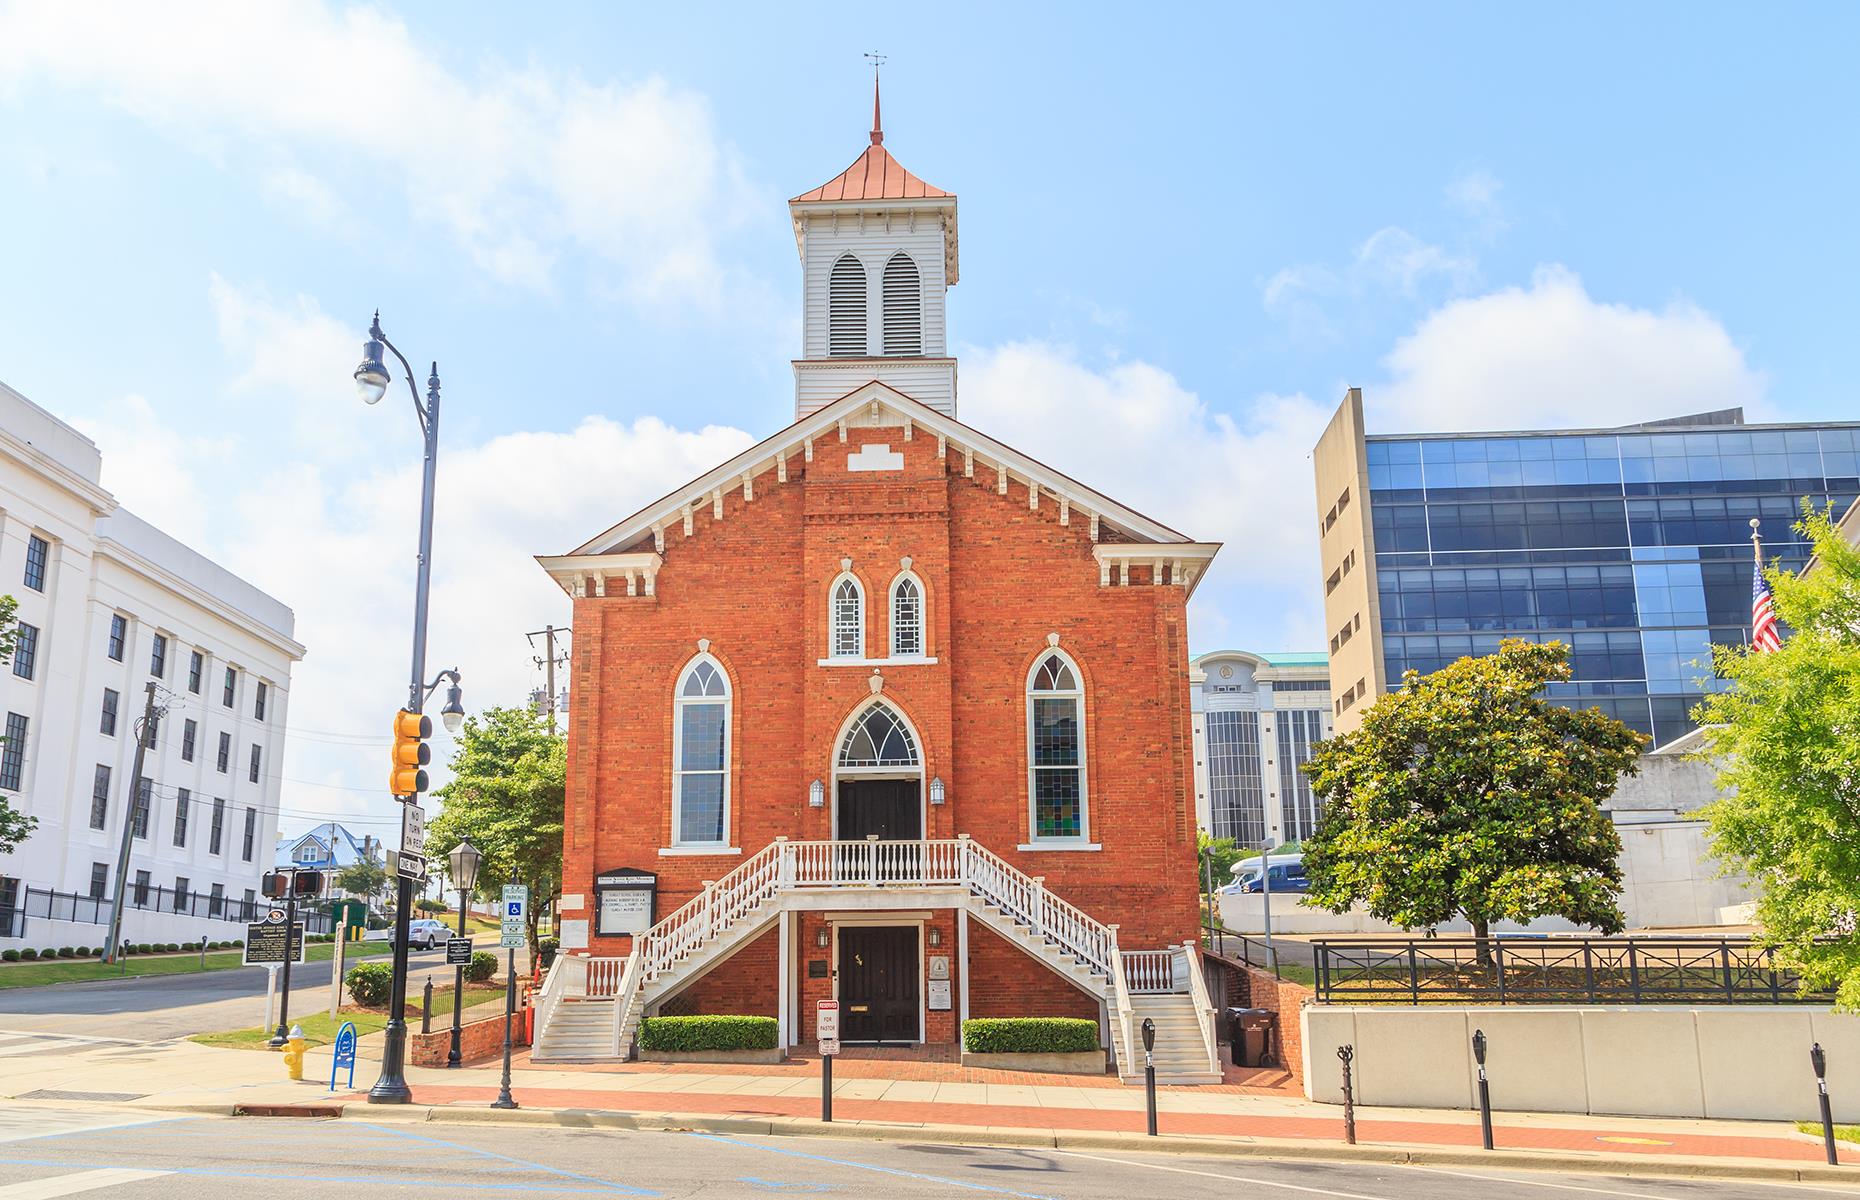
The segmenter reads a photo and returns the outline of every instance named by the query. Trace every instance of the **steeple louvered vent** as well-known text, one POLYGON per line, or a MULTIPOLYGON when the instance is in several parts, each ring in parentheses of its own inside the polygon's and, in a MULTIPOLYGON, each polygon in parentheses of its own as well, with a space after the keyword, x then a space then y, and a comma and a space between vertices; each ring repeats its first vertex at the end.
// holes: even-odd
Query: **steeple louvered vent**
POLYGON ((865 267, 852 254, 844 254, 834 263, 829 280, 829 355, 836 357, 858 357, 868 354, 867 323, 867 288, 865 267))
POLYGON ((892 256, 885 268, 883 278, 883 354, 888 355, 923 355, 922 291, 919 269, 911 256, 901 251, 892 256))

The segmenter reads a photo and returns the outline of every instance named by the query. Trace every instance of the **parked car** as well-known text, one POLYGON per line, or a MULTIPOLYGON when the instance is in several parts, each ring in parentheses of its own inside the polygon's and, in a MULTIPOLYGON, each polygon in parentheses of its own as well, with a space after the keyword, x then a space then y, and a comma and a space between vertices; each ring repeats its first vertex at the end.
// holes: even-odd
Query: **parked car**
MULTIPOLYGON (((408 947, 420 949, 431 949, 444 944, 452 934, 442 921, 424 918, 410 921, 408 947)), ((394 932, 393 926, 369 931, 364 935, 364 941, 392 941, 394 932)))
MULTIPOLYGON (((1276 892, 1305 892, 1310 890, 1301 855, 1292 855, 1282 860, 1276 857, 1271 862, 1271 891, 1276 892)), ((1237 868, 1235 880, 1221 889, 1224 894, 1249 894, 1264 891, 1259 861, 1253 860, 1237 868)))

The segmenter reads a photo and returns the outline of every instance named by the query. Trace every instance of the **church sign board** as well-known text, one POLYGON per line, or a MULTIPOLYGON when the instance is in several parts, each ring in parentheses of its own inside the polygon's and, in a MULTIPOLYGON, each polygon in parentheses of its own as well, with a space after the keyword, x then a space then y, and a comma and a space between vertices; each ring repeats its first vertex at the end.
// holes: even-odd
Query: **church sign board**
POLYGON ((597 931, 600 936, 630 935, 644 934, 656 921, 656 874, 630 868, 619 868, 598 874, 593 882, 597 901, 597 931))

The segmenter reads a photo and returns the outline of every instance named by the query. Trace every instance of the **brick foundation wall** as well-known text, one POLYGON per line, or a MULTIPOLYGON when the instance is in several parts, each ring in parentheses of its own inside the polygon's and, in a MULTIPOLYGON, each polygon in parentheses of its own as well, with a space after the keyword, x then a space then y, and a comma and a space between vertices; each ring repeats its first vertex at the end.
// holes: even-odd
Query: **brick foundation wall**
POLYGON ((1076 1017, 1097 1021, 1101 1015, 1098 1002, 975 920, 969 926, 970 1017, 1076 1017))
POLYGON ((779 953, 778 930, 772 928, 667 1002, 661 1010, 661 1015, 750 1015, 774 1017, 779 1015, 779 953))
POLYGON ((1274 1012, 1278 1019, 1278 1048, 1282 1062, 1294 1079, 1302 1080, 1305 1051, 1302 1041, 1300 1013, 1305 1005, 1315 1002, 1315 994, 1311 989, 1287 980, 1275 978, 1271 972, 1245 966, 1243 975, 1235 974, 1244 982, 1238 999, 1247 1007, 1261 1008, 1274 1012))
MULTIPOLYGON (((463 1025, 461 1031, 461 1062, 471 1063, 501 1056, 504 1032, 504 1013, 500 1010, 495 1017, 476 1020, 463 1025)), ((408 1060, 411 1065, 423 1067, 445 1067, 450 1049, 450 1020, 448 1015, 446 1027, 428 1033, 410 1032, 408 1039, 408 1060)), ((520 1009, 511 1020, 513 1046, 525 1045, 525 1013, 520 1009)))

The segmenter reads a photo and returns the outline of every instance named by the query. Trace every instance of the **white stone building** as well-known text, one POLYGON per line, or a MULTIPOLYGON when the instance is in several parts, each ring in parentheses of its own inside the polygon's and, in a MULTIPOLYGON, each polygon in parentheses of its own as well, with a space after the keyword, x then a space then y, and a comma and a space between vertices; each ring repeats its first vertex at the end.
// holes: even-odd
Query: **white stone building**
POLYGON ((1298 769, 1333 728, 1328 659, 1322 652, 1259 654, 1242 651, 1218 651, 1199 656, 1190 664, 1191 702, 1198 828, 1217 837, 1232 837, 1240 846, 1279 845, 1302 840, 1314 830, 1319 807, 1306 776, 1298 769))
POLYGON ((124 937, 131 942, 233 939, 275 851, 291 668, 303 655, 291 609, 118 506, 100 485, 101 461, 96 444, 9 388, 0 384, 0 592, 17 598, 21 640, 10 667, 0 669, 0 797, 39 821, 35 833, 11 856, 0 856, 0 946, 101 945, 124 820, 130 818, 133 759, 147 683, 154 682, 162 713, 145 767, 145 799, 131 842, 124 937))

